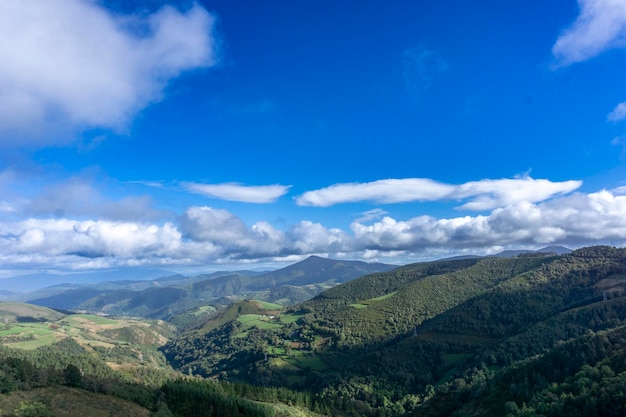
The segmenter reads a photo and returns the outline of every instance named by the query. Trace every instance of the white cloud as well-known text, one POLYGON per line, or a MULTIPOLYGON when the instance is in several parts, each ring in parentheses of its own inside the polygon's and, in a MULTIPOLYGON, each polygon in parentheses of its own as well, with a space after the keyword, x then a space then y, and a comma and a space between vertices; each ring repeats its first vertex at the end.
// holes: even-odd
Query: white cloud
POLYGON ((181 244, 181 235, 173 224, 167 223, 161 226, 128 222, 90 221, 75 221, 68 219, 31 219, 18 222, 0 224, 0 250, 6 263, 11 257, 14 263, 19 263, 19 261, 37 259, 57 265, 59 259, 71 257, 84 258, 80 262, 97 258, 115 258, 117 262, 149 258, 168 257, 176 253, 181 244))
POLYGON ((534 179, 527 176, 521 178, 492 180, 488 179, 470 182, 457 186, 454 192, 454 199, 459 200, 472 197, 471 201, 461 206, 460 209, 477 210, 488 210, 513 204, 520 201, 537 202, 543 201, 558 195, 570 193, 581 186, 583 182, 573 180, 561 182, 554 182, 544 179, 534 179))
POLYGON ((494 253, 506 248, 535 248, 548 245, 562 245, 573 247, 596 244, 623 245, 626 241, 626 196, 622 187, 611 191, 603 190, 591 194, 575 193, 540 202, 516 201, 485 214, 447 218, 420 216, 407 219, 396 219, 381 210, 370 211, 351 223, 350 230, 326 227, 320 223, 303 220, 282 231, 264 220, 248 225, 230 211, 208 207, 190 207, 177 222, 152 223, 135 221, 79 220, 68 218, 0 221, 0 264, 3 270, 17 270, 21 268, 81 269, 136 265, 200 265, 234 263, 266 262, 270 260, 297 260, 303 256, 315 254, 339 258, 385 259, 388 263, 395 257, 400 263, 408 257, 422 259, 472 253, 477 254, 494 253))
POLYGON ((190 207, 181 219, 181 228, 186 235, 195 241, 204 242, 209 242, 220 250, 220 253, 237 258, 261 257, 278 255, 284 252, 289 246, 283 232, 275 229, 267 222, 258 222, 248 228, 242 220, 227 210, 217 209, 209 207, 190 207))
POLYGON ((244 238, 247 232, 247 228, 243 221, 227 210, 216 209, 209 207, 192 207, 186 211, 185 215, 181 218, 181 227, 183 231, 194 240, 199 241, 210 241, 217 244, 226 245, 239 241, 244 238))
POLYGON ((448 248, 480 248, 533 245, 559 244, 576 246, 598 242, 621 242, 626 240, 626 196, 618 196, 608 191, 604 190, 596 193, 586 194, 576 194, 536 204, 526 201, 520 201, 506 207, 493 210, 489 215, 469 216, 447 219, 439 219, 428 216, 422 216, 403 221, 398 221, 388 216, 371 224, 355 221, 352 225, 355 241, 360 243, 363 249, 422 251, 435 247, 448 248))
POLYGON ((617 105, 611 112, 607 117, 607 120, 613 122, 618 122, 623 120, 626 119, 626 102, 622 102, 617 105))
POLYGON ((459 185, 446 184, 423 178, 395 179, 382 180, 366 183, 351 183, 337 184, 321 189, 307 192, 296 198, 296 204, 303 206, 312 206, 325 207, 341 203, 369 201, 385 204, 418 201, 463 200, 471 200, 458 208, 469 210, 489 210, 520 201, 527 201, 536 202, 545 200, 561 194, 566 194, 580 187, 582 183, 577 181, 552 182, 548 180, 523 177, 524 178, 473 181, 459 185))
POLYGON ((580 13, 575 22, 560 35, 552 49, 557 65, 564 66, 587 60, 609 49, 626 46, 626 3, 622 0, 578 0, 580 13))
POLYGON ((337 184, 321 189, 306 192, 295 200, 299 206, 309 206, 326 207, 341 203, 345 203, 365 201, 373 201, 381 203, 396 203, 412 201, 434 201, 448 198, 453 191, 455 187, 429 179, 419 178, 410 178, 406 179, 387 179, 364 183, 347 183, 337 184))
POLYGON ((626 186, 620 186, 611 190, 610 190, 612 194, 622 196, 626 196, 626 186))
POLYGON ((99 128, 125 130, 136 113, 149 104, 159 100, 168 81, 186 70, 214 65, 216 60, 214 39, 211 32, 215 19, 198 4, 183 12, 168 6, 147 17, 113 15, 95 2, 87 0, 64 0, 37 2, 8 0, 0 2, 0 114, 0 131, 2 140, 9 143, 44 145, 56 143, 61 139, 54 132, 99 128))
POLYGON ((185 182, 181 185, 188 191, 214 198, 230 201, 253 203, 269 203, 273 202, 288 192, 290 186, 278 185, 278 184, 263 186, 248 186, 235 183, 213 184, 202 184, 190 182, 185 182))
POLYGON ((291 227, 287 234, 293 248, 298 253, 306 254, 327 253, 347 253, 352 252, 353 243, 352 238, 343 231, 337 228, 327 229, 322 224, 304 220, 291 227))

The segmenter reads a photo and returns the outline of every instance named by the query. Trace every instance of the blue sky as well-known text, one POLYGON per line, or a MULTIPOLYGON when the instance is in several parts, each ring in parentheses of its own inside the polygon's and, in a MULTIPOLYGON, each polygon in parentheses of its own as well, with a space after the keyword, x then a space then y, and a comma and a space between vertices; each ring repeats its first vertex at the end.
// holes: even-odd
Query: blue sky
POLYGON ((488 254, 507 249, 604 244, 623 246, 626 239, 626 1, 606 0, 501 2, 425 1, 356 2, 223 0, 190 2, 57 0, 54 4, 10 0, 0 3, 0 211, 0 278, 35 271, 67 272, 130 267, 156 267, 182 272, 282 266, 313 255, 401 264, 463 254, 488 254))

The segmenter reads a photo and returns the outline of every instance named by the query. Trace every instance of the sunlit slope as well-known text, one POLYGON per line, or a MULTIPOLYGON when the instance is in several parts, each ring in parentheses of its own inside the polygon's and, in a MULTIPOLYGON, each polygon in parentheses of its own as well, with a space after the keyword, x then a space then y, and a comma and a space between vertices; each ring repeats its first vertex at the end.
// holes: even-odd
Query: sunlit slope
POLYGON ((312 389, 334 395, 349 395, 374 407, 380 407, 382 397, 405 408, 407 399, 425 401, 440 389, 448 389, 482 369, 495 373, 514 364, 551 351, 563 343, 586 337, 591 332, 609 332, 621 327, 626 319, 626 250, 607 247, 582 248, 567 255, 526 254, 513 258, 489 258, 444 261, 409 265, 387 272, 368 275, 330 289, 309 301, 279 312, 270 324, 243 320, 239 317, 202 333, 196 331, 180 335, 165 346, 165 353, 175 366, 186 372, 253 383, 285 385, 297 388, 312 389))

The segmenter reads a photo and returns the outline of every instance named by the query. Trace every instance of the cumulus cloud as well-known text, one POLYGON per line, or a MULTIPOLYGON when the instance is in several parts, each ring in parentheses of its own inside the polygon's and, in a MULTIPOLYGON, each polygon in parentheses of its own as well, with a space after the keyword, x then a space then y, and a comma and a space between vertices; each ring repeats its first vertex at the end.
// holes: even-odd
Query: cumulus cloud
POLYGON ((506 207, 493 210, 489 215, 468 216, 446 219, 439 219, 429 216, 419 216, 402 222, 387 216, 373 223, 366 223, 356 220, 351 226, 355 240, 365 249, 413 251, 423 251, 434 247, 447 248, 483 248, 528 245, 562 244, 574 246, 596 242, 620 242, 626 240, 626 196, 615 195, 605 190, 585 195, 577 193, 572 195, 536 204, 526 201, 520 201, 506 207))
POLYGON ((327 229, 322 224, 309 221, 302 221, 290 227, 285 231, 278 230, 266 221, 257 222, 249 227, 239 218, 229 211, 205 206, 203 207, 193 207, 187 210, 181 220, 181 228, 183 234, 195 242, 208 242, 219 250, 221 256, 236 259, 249 259, 269 257, 278 257, 283 258, 295 255, 342 253, 352 252, 352 241, 349 235, 337 228, 327 229))
POLYGON ((235 183, 213 184, 204 184, 189 182, 185 182, 181 185, 188 191, 214 198, 230 201, 253 203, 271 203, 287 193, 291 186, 280 185, 276 184, 263 186, 248 186, 235 183))
POLYGON ((350 236, 343 231, 337 228, 326 229, 322 224, 309 221, 302 221, 291 227, 287 234, 292 246, 297 254, 335 253, 335 254, 350 253, 354 245, 350 236))
POLYGON ((186 211, 185 215, 181 218, 181 225, 182 231, 196 241, 211 241, 217 244, 227 245, 240 240, 246 235, 247 231, 246 225, 238 217, 226 210, 216 209, 209 207, 192 207, 186 211))
POLYGON ((167 82, 184 71, 214 65, 216 61, 215 42, 212 33, 215 18, 197 4, 182 12, 168 6, 149 16, 124 16, 114 15, 94 2, 87 0, 60 0, 52 2, 28 2, 17 0, 0 1, 0 127, 3 142, 39 145, 55 144, 67 137, 54 133, 94 128, 125 130, 138 111, 161 98, 167 82))
POLYGON ((557 65, 564 66, 587 60, 607 50, 626 46, 626 3, 621 0, 578 0, 580 13, 575 22, 560 35, 552 49, 553 54, 557 65))
POLYGON ((460 200, 470 199, 468 203, 463 204, 458 208, 470 210, 487 210, 521 201, 539 202, 557 195, 569 193, 581 186, 581 181, 552 182, 548 180, 523 177, 524 178, 473 181, 459 185, 445 184, 429 179, 420 178, 398 179, 388 179, 365 183, 351 183, 337 184, 324 188, 307 192, 296 198, 296 204, 303 206, 311 206, 326 207, 341 203, 372 201, 385 204, 418 201, 460 200))
POLYGON ((344 258, 392 258, 440 256, 462 253, 486 254, 510 248, 562 245, 573 247, 595 244, 623 244, 626 240, 626 196, 622 188, 586 194, 574 193, 539 202, 516 201, 485 214, 447 218, 420 216, 402 220, 380 210, 367 212, 351 223, 349 231, 328 227, 305 219, 281 231, 263 220, 248 226, 230 211, 208 207, 190 207, 177 222, 153 223, 129 221, 54 219, 32 219, 10 222, 0 222, 0 263, 6 269, 33 268, 99 268, 128 265, 205 265, 211 263, 235 263, 297 258, 313 254, 344 258))
POLYGON ((221 252, 235 258, 241 258, 273 256, 282 254, 288 246, 283 232, 275 229, 267 222, 259 222, 248 228, 241 219, 228 211, 206 207, 193 207, 187 210, 181 220, 181 227, 184 233, 195 241, 208 242, 220 248, 221 252))
POLYGON ((0 224, 0 246, 3 260, 15 264, 40 259, 57 264, 59 259, 74 258, 94 259, 99 258, 112 258, 119 262, 163 258, 167 258, 177 251, 181 243, 181 235, 173 224, 167 223, 161 226, 128 222, 90 221, 75 221, 67 219, 30 219, 18 222, 0 224))

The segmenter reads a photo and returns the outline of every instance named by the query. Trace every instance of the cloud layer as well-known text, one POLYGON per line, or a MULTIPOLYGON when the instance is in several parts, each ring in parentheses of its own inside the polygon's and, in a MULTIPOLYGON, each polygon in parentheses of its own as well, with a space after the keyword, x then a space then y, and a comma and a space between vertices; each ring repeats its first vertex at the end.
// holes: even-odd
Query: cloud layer
POLYGON ((392 179, 381 180, 365 183, 349 183, 337 184, 324 188, 307 192, 296 198, 296 204, 303 206, 329 207, 335 204, 368 201, 386 204, 419 201, 457 200, 471 200, 460 206, 461 209, 474 210, 487 210, 521 201, 537 202, 545 200, 557 195, 570 193, 581 186, 581 181, 552 182, 548 180, 525 177, 523 178, 473 181, 459 185, 446 184, 424 178, 392 179))
POLYGON ((214 18, 198 4, 183 12, 168 6, 146 17, 113 15, 95 2, 83 0, 60 0, 52 2, 26 2, 18 0, 0 1, 0 125, 0 144, 29 144, 38 146, 67 141, 69 132, 93 128, 101 128, 125 131, 138 111, 151 103, 159 100, 168 81, 184 71, 214 65, 216 61, 215 44, 212 34, 214 18))
POLYGON ((373 258, 399 262, 463 253, 485 254, 508 248, 533 247, 556 245, 575 247, 592 244, 623 244, 626 240, 626 197, 622 189, 604 190, 589 194, 575 193, 540 202, 516 201, 481 215, 441 218, 422 216, 398 220, 380 209, 368 211, 350 224, 349 230, 328 227, 305 219, 282 230, 263 220, 249 225, 231 211, 205 206, 191 206, 176 221, 156 222, 124 220, 81 220, 70 218, 34 218, 0 222, 0 262, 5 269, 35 268, 80 269, 143 265, 198 265, 294 259, 312 254, 353 258, 373 258))

